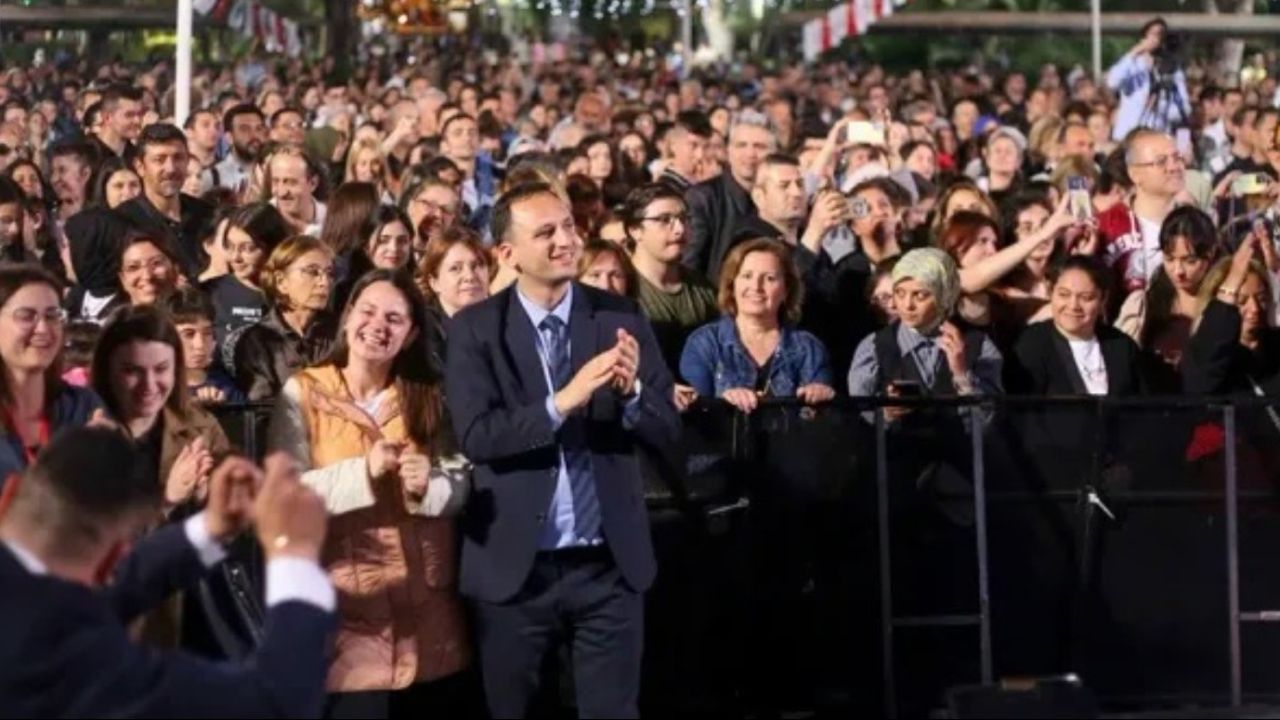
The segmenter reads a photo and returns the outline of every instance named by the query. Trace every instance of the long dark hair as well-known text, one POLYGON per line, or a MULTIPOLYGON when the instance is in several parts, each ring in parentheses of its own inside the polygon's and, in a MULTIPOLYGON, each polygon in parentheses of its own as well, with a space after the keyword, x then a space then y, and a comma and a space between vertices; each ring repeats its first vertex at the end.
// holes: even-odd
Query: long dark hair
POLYGON ((141 185, 141 179, 136 170, 123 160, 113 156, 102 161, 89 180, 85 208, 96 207, 109 209, 107 205, 106 190, 108 182, 115 173, 121 171, 127 171, 138 177, 141 185))
POLYGON ((148 304, 122 307, 114 313, 104 327, 95 347, 90 371, 92 388, 99 394, 109 414, 121 420, 121 407, 112 390, 110 374, 111 357, 117 349, 132 342, 156 342, 171 346, 174 353, 174 381, 165 404, 165 408, 185 420, 189 414, 189 409, 185 365, 182 344, 168 312, 157 306, 148 304))
POLYGON ((342 368, 348 364, 349 354, 345 328, 352 308, 366 289, 379 282, 390 283, 409 304, 413 335, 397 355, 392 364, 391 374, 400 397, 401 411, 409 438, 435 458, 454 453, 456 446, 444 404, 441 370, 431 361, 427 344, 428 322, 426 301, 407 273, 376 269, 365 274, 356 282, 344 307, 337 337, 326 363, 342 368))
POLYGON ((358 248, 352 252, 348 274, 348 280, 359 278, 375 268, 372 258, 368 252, 371 238, 381 231, 385 226, 395 222, 403 224, 409 234, 410 240, 409 256, 405 264, 400 270, 410 272, 416 265, 417 259, 414 255, 412 246, 416 231, 406 213, 397 206, 384 204, 375 209, 368 226, 370 230, 368 234, 361 238, 358 248))
POLYGON ((348 258, 362 247, 374 230, 373 223, 380 204, 380 198, 377 186, 371 183, 348 182, 341 185, 336 189, 329 200, 327 215, 321 231, 320 240, 330 247, 335 255, 348 258))
MULTIPOLYGON (((1206 214, 1195 207, 1183 206, 1174 210, 1167 216, 1160 229, 1159 244, 1163 256, 1172 253, 1179 239, 1187 241, 1193 255, 1206 261, 1206 270, 1219 254, 1220 244, 1212 219, 1206 214)), ((1172 317, 1178 292, 1162 266, 1156 272, 1147 291, 1146 308, 1139 345, 1144 348, 1150 348, 1152 344, 1166 329, 1172 317)))
MULTIPOLYGON (((44 285, 51 289, 58 298, 62 298, 62 286, 54 276, 44 269, 33 264, 0 265, 0 308, 2 308, 23 288, 30 285, 44 285)), ((62 354, 61 349, 44 373, 46 403, 50 402, 62 385, 62 354)), ((13 396, 7 384, 7 374, 3 359, 0 357, 0 404, 9 405, 13 403, 13 396)))

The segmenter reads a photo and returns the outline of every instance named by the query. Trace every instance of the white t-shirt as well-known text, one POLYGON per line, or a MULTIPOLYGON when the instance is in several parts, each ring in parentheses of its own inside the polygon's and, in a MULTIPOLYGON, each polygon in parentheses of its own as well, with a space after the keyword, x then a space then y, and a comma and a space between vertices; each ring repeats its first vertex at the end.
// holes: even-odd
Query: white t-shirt
POLYGON ((1105 396, 1108 392, 1109 386, 1105 362, 1099 342, 1095 338, 1087 340, 1067 339, 1075 362, 1089 394, 1096 396, 1105 396))
POLYGON ((1161 266, 1163 260, 1159 241, 1161 222, 1152 222, 1135 214, 1142 237, 1142 246, 1140 251, 1136 252, 1130 263, 1129 268, 1130 273, 1140 273, 1147 283, 1151 281, 1157 271, 1161 266))

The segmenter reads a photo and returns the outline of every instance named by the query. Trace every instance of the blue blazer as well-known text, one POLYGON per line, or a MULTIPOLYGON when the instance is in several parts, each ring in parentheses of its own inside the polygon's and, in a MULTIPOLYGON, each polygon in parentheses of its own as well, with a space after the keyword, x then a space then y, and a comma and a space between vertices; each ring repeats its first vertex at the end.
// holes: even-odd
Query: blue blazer
MULTIPOLYGON (((545 407, 549 390, 538 353, 536 331, 512 287, 457 314, 449 324, 446 377, 448 406, 463 453, 475 464, 472 493, 464 515, 460 587, 464 594, 489 602, 505 602, 519 591, 531 571, 557 479, 559 460, 556 436, 545 407)), ((636 453, 637 442, 661 453, 672 452, 681 428, 672 398, 673 382, 648 323, 633 301, 575 283, 569 325, 572 365, 575 372, 594 356, 614 346, 618 328, 626 329, 640 344, 641 409, 637 425, 629 431, 622 426, 623 400, 608 386, 596 392, 586 408, 587 433, 607 544, 627 584, 639 593, 649 588, 656 570, 636 453)))
POLYGON ((218 663, 179 652, 165 652, 133 644, 126 632, 126 624, 203 575, 205 570, 179 523, 164 527, 140 541, 121 565, 114 582, 101 591, 48 576, 31 575, 7 547, 0 543, 0 650, 0 717, 319 717, 324 700, 328 637, 334 626, 333 615, 301 602, 283 602, 268 611, 266 636, 256 655, 244 664, 218 663))

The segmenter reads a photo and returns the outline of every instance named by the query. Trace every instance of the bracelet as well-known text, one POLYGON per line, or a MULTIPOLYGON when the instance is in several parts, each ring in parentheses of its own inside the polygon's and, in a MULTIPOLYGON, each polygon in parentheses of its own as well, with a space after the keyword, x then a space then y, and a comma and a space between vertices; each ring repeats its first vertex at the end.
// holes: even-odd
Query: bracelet
POLYGON ((1226 297, 1230 297, 1234 302, 1238 297, 1238 289, 1232 289, 1225 287, 1220 287, 1217 291, 1217 295, 1226 297))

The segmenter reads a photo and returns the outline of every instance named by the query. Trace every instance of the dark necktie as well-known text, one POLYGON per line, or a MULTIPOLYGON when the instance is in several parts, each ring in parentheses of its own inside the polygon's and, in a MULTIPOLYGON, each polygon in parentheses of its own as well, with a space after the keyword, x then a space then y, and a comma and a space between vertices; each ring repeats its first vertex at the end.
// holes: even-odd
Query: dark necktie
MULTIPOLYGON (((582 539, 592 540, 600 538, 601 514, 592 471, 590 452, 586 442, 584 422, 579 416, 567 417, 558 434, 571 489, 575 522, 575 534, 582 539)), ((548 368, 556 392, 568 384, 572 377, 572 373, 567 326, 560 318, 549 314, 539 325, 547 342, 547 354, 548 368)))

